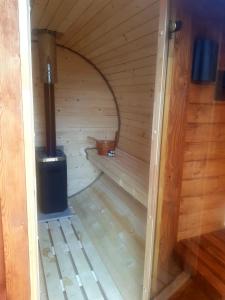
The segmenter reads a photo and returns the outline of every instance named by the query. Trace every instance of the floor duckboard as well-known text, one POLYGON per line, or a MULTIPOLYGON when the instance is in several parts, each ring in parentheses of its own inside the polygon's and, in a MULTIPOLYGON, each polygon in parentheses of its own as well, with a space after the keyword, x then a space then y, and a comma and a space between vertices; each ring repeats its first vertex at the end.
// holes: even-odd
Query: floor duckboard
POLYGON ((112 279, 110 274, 103 263, 77 215, 72 217, 62 218, 52 221, 39 223, 39 237, 40 259, 40 276, 41 300, 59 300, 64 299, 69 300, 76 299, 102 300, 106 299, 113 300, 122 300, 121 295, 112 279))

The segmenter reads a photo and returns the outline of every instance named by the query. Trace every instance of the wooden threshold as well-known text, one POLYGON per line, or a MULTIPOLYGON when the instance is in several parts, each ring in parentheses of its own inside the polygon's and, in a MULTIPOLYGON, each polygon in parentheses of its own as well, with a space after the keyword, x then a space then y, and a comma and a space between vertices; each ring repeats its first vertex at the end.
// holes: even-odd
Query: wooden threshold
POLYGON ((174 281, 170 284, 161 292, 155 297, 154 298, 153 300, 163 300, 168 299, 172 296, 180 289, 185 285, 190 278, 190 274, 186 272, 183 272, 177 276, 174 281))

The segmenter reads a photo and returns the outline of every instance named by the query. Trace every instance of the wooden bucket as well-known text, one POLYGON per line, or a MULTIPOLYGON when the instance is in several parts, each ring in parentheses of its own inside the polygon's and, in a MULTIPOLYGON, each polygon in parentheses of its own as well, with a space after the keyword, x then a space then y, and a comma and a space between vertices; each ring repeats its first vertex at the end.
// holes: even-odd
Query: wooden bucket
POLYGON ((107 156, 108 152, 112 150, 115 150, 115 140, 96 140, 96 147, 99 155, 106 156, 107 156))

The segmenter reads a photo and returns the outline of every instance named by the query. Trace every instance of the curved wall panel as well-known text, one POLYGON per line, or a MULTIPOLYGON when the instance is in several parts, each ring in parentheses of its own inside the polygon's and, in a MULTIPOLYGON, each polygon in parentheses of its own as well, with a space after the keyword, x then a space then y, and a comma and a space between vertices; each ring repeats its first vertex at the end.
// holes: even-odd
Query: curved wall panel
MULTIPOLYGON (((55 88, 56 104, 56 117, 57 145, 62 145, 67 155, 68 167, 68 192, 70 196, 84 188, 94 180, 100 172, 92 166, 86 158, 84 149, 87 147, 93 146, 87 138, 89 136, 100 138, 113 138, 117 129, 117 116, 114 102, 111 94, 106 84, 96 70, 81 58, 75 54, 67 50, 57 47, 58 81, 55 88)), ((32 49, 33 57, 34 104, 35 116, 35 123, 36 145, 41 146, 45 144, 44 123, 43 87, 40 81, 39 72, 38 53, 36 44, 34 44, 32 49)))
POLYGON ((105 76, 111 85, 118 100, 121 117, 121 129, 119 143, 119 148, 145 161, 149 161, 150 155, 152 114, 153 110, 153 99, 155 80, 155 73, 158 32, 159 0, 101 0, 97 1, 87 0, 70 1, 56 0, 34 1, 32 9, 32 28, 47 28, 61 33, 58 37, 58 43, 79 52, 93 62, 101 71, 105 76))

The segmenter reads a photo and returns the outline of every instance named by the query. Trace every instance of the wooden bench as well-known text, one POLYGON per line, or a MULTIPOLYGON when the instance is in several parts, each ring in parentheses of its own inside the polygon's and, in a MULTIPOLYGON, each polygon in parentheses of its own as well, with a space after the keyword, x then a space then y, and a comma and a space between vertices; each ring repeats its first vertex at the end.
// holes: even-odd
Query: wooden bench
POLYGON ((99 156, 94 148, 87 150, 88 158, 92 164, 102 171, 120 186, 127 192, 140 202, 147 208, 148 189, 149 181, 149 165, 146 163, 118 149, 117 148, 115 157, 99 156))

